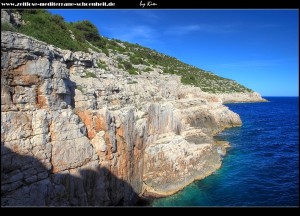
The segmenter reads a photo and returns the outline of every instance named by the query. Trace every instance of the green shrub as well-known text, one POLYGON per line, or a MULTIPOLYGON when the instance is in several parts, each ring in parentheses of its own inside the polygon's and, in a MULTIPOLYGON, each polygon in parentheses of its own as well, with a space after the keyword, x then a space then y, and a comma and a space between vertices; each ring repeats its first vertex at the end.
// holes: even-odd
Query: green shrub
POLYGON ((102 69, 107 70, 107 66, 105 62, 101 60, 100 59, 97 63, 97 67, 102 69))
POLYGON ((137 70, 138 69, 132 68, 128 70, 129 74, 134 75, 138 75, 139 74, 137 70))
POLYGON ((135 84, 139 82, 136 81, 128 81, 127 84, 135 84))
POLYGON ((83 93, 84 93, 83 88, 82 86, 78 85, 76 85, 76 89, 77 89, 83 93))
POLYGON ((164 73, 172 74, 176 74, 174 70, 170 69, 164 69, 164 73))
POLYGON ((127 70, 133 69, 133 67, 131 63, 126 61, 124 61, 123 64, 124 68, 127 70))
POLYGON ((105 53, 108 58, 110 56, 109 51, 105 48, 103 48, 101 49, 103 53, 105 53))
POLYGON ((115 46, 115 50, 119 52, 120 53, 125 53, 127 50, 124 48, 120 46, 116 47, 115 46))
POLYGON ((13 32, 17 31, 17 28, 13 26, 6 22, 4 23, 1 22, 1 31, 13 31, 13 32))
POLYGON ((147 66, 151 66, 150 65, 147 61, 143 61, 143 64, 147 66))
POLYGON ((66 30, 67 28, 67 26, 66 25, 63 17, 59 15, 53 15, 51 18, 52 21, 62 29, 66 30))
POLYGON ((137 56, 130 56, 130 60, 132 64, 138 65, 139 64, 143 64, 144 61, 142 60, 143 59, 137 56))
POLYGON ((83 51, 87 51, 87 44, 80 43, 71 39, 69 30, 68 25, 61 16, 55 15, 51 15, 48 11, 42 10, 21 10, 20 13, 22 17, 26 24, 19 27, 19 31, 24 34, 31 36, 37 39, 53 45, 63 49, 68 49, 72 51, 77 51, 81 50, 83 51))
MULTIPOLYGON (((102 39, 99 34, 98 30, 94 24, 87 20, 82 20, 84 21, 79 21, 75 23, 70 23, 70 24, 72 27, 73 28, 75 37, 77 36, 82 39, 80 40, 86 40, 93 44, 94 45, 101 48, 104 48, 106 44, 102 39)), ((81 41, 83 42, 85 41, 81 41)))
POLYGON ((122 61, 122 57, 119 56, 115 59, 120 63, 122 63, 123 59, 122 61))
POLYGON ((148 72, 153 71, 151 68, 147 67, 148 68, 144 69, 144 72, 148 72))
POLYGON ((118 64, 117 67, 119 69, 124 69, 123 65, 122 64, 118 64))
POLYGON ((84 73, 86 74, 85 77, 86 78, 91 78, 89 77, 93 78, 97 78, 96 77, 95 73, 91 72, 92 71, 85 70, 84 73))

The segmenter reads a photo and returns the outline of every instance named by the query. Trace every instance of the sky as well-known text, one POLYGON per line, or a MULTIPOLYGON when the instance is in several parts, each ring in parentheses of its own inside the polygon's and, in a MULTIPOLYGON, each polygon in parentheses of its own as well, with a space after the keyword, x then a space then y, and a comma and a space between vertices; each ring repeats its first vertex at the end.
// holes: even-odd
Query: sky
POLYGON ((124 10, 109 10, 48 10, 53 14, 58 14, 64 17, 67 22, 83 20, 88 20, 97 26, 100 35, 142 45, 174 57, 184 62, 227 78, 232 79, 265 96, 299 96, 299 10, 258 10, 254 9, 242 10, 206 10, 202 9, 190 10, 124 10))

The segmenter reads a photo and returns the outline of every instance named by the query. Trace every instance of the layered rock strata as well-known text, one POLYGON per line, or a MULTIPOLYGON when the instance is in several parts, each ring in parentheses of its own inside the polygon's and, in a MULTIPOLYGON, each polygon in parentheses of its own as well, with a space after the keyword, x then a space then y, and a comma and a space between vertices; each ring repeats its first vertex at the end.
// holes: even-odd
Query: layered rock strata
POLYGON ((267 100, 261 97, 259 93, 255 92, 248 92, 244 93, 228 93, 218 94, 218 97, 222 100, 223 104, 228 103, 242 103, 247 102, 245 103, 252 102, 268 102, 267 100))
POLYGON ((193 181, 205 177, 221 166, 220 149, 225 152, 225 145, 214 142, 213 136, 225 128, 241 125, 240 117, 222 104, 223 99, 218 96, 205 93, 199 88, 181 85, 179 76, 161 74, 156 67, 153 72, 133 76, 118 67, 114 57, 108 57, 103 53, 94 53, 72 52, 60 49, 21 34, 5 31, 1 33, 1 206, 91 206, 114 205, 134 205, 140 196, 146 191, 161 195, 168 195, 174 193, 193 181), (107 65, 106 69, 97 68, 97 64, 100 60, 107 65))

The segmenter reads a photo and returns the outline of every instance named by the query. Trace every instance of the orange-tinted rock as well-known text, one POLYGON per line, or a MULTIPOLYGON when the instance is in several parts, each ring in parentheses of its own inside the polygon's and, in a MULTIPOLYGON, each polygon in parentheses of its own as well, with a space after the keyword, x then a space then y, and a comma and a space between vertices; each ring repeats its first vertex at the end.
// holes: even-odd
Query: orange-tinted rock
MULTIPOLYGON (((140 194, 145 191, 160 194, 172 194, 196 179, 203 178, 222 165, 211 135, 219 132, 224 128, 241 124, 239 117, 222 105, 218 95, 207 94, 195 87, 181 85, 180 77, 162 74, 162 68, 153 68, 153 72, 130 77, 127 72, 117 68, 114 56, 109 57, 102 53, 73 52, 57 48, 18 33, 2 31, 2 58, 4 67, 1 74, 1 139, 2 149, 1 153, 3 180, 1 205, 48 205, 52 206, 85 205, 95 206, 106 205, 133 205, 140 194), (98 60, 106 61, 107 70, 95 67, 98 60), (95 74, 96 78, 86 76, 86 70, 95 74)), ((123 54, 118 56, 125 59, 123 54)))

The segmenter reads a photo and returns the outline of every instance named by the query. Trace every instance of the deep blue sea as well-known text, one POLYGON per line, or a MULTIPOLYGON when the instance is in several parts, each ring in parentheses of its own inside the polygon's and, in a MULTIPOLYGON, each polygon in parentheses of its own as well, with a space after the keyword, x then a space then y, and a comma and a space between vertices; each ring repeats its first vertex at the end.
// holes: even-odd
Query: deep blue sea
POLYGON ((222 167, 213 174, 202 180, 194 182, 183 190, 174 195, 165 198, 157 199, 151 204, 154 206, 299 206, 299 110, 298 112, 299 101, 299 97, 265 97, 270 103, 250 103, 226 104, 233 111, 239 114, 243 123, 242 127, 227 129, 220 134, 215 138, 229 141, 231 146, 223 160, 222 167))

